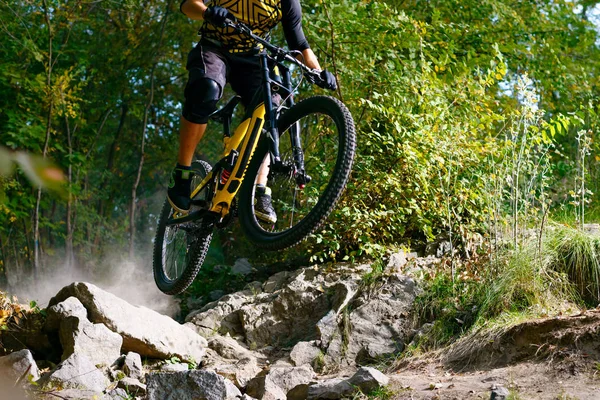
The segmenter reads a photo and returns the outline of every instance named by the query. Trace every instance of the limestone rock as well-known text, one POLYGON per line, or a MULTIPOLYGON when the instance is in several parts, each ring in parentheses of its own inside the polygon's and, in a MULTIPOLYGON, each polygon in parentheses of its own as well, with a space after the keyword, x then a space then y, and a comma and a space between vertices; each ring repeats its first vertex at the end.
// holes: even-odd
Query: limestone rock
POLYGON ((44 329, 49 332, 59 330, 61 321, 69 317, 78 317, 82 319, 87 319, 87 311, 81 302, 75 297, 70 297, 51 307, 47 307, 47 317, 45 322, 44 329))
POLYGON ((143 367, 141 357, 140 355, 134 352, 128 352, 124 359, 123 364, 123 371, 127 376, 131 378, 138 379, 142 378, 143 374, 143 367))
POLYGON ((251 380, 246 388, 247 394, 258 399, 263 400, 286 400, 287 396, 284 390, 278 386, 272 381, 268 379, 264 376, 257 377, 251 380))
POLYGON ((248 383, 247 392, 250 395, 260 399, 271 398, 279 398, 283 393, 283 398, 287 398, 288 392, 300 385, 307 384, 314 378, 314 372, 310 366, 305 365, 300 367, 272 367, 269 371, 265 371, 254 378, 248 383))
POLYGON ((95 365, 100 365, 109 366, 119 358, 123 340, 120 335, 111 331, 103 324, 93 324, 84 318, 73 316, 62 320, 60 324, 59 336, 63 349, 63 354, 62 358, 66 359, 74 353, 85 356, 95 365))
POLYGON ((244 276, 250 274, 252 271, 252 266, 248 260, 247 258, 241 258, 236 260, 232 268, 231 269, 231 273, 235 275, 240 275, 244 276))
POLYGON ((189 365, 185 363, 168 363, 162 366, 161 366, 160 370, 164 372, 184 372, 189 370, 189 365))
POLYGON ((123 340, 123 350, 136 352, 141 355, 156 358, 164 359, 176 356, 182 359, 200 362, 203 356, 207 341, 187 326, 182 326, 172 319, 157 313, 147 308, 134 306, 105 291, 89 283, 77 282, 64 288, 50 301, 49 306, 51 307, 71 297, 76 297, 86 308, 89 320, 95 323, 103 323, 112 331, 122 336, 123 340))
POLYGON ((509 398, 510 394, 509 390, 502 386, 498 386, 494 385, 492 388, 490 396, 490 400, 505 400, 509 398))
POLYGON ((190 370, 192 371, 173 373, 155 373, 147 375, 146 379, 147 383, 147 392, 148 400, 194 400, 198 399, 213 400, 231 400, 240 398, 242 395, 233 383, 212 371, 200 370, 190 370))
POLYGON ((215 367, 215 372, 229 379, 239 388, 245 388, 250 380, 256 376, 257 374, 261 372, 261 368, 258 366, 256 358, 250 357, 251 358, 246 358, 227 364, 221 364, 215 367))
POLYGON ((413 303, 418 291, 414 281, 410 278, 397 274, 386 277, 382 285, 373 296, 365 299, 363 303, 351 312, 349 318, 349 327, 350 335, 345 353, 345 357, 360 363, 376 357, 392 354, 402 350, 403 344, 411 331, 410 315, 413 303))
POLYGON ((125 397, 116 397, 104 396, 102 392, 91 390, 67 388, 69 389, 58 390, 52 393, 55 395, 44 397, 46 399, 51 399, 78 400, 101 399, 119 400, 128 399, 127 393, 125 393, 125 397))
POLYGON ((272 293, 282 288, 285 283, 291 274, 289 271, 283 271, 273 275, 264 283, 262 288, 265 293, 272 293))
POLYGON ((388 269, 393 271, 396 272, 400 272, 405 265, 407 264, 408 260, 408 259, 407 255, 405 251, 402 250, 398 252, 391 254, 388 260, 387 267, 388 269))
POLYGON ((352 385, 360 388, 363 393, 367 393, 371 392, 376 389, 386 386, 389 382, 389 378, 381 372, 374 368, 370 367, 362 367, 347 381, 352 385))
POLYGON ((221 356, 228 359, 240 360, 240 359, 253 357, 252 352, 243 346, 237 341, 228 335, 225 336, 215 335, 208 340, 208 347, 214 350, 221 356))
POLYGON ((130 398, 126 390, 121 388, 115 388, 107 393, 105 397, 106 399, 107 400, 122 400, 130 398))
POLYGON ((295 387, 302 384, 308 384, 313 378, 315 374, 311 367, 307 365, 304 365, 299 367, 277 368, 271 368, 267 376, 267 378, 274 382, 278 386, 282 388, 286 393, 295 387))
POLYGON ((84 355, 73 354, 68 358, 60 363, 57 367, 48 374, 40 379, 41 386, 58 387, 73 389, 90 390, 96 392, 102 392, 109 384, 108 380, 100 370, 84 355))
POLYGON ((228 333, 232 335, 244 333, 240 320, 240 308, 253 301, 251 290, 233 293, 225 296, 218 301, 212 302, 207 304, 202 308, 193 312, 186 317, 186 326, 194 329, 203 336, 210 337, 216 331, 223 334, 228 333))
POLYGON ((117 387, 126 390, 130 394, 136 396, 141 396, 145 395, 147 390, 147 386, 139 381, 138 379, 130 378, 126 377, 118 382, 117 387))
POLYGON ((309 342, 298 342, 292 349, 290 354, 290 358, 295 366, 300 366, 306 364, 311 364, 321 353, 321 351, 314 341, 309 342))
POLYGON ((339 399, 345 396, 351 395, 356 389, 346 380, 342 378, 335 378, 328 380, 322 381, 308 387, 307 399, 339 399))
MULTIPOLYGON (((38 380, 40 376, 39 374, 39 370, 30 351, 26 349, 25 350, 21 350, 0 358, 0 374, 10 379, 13 383, 22 377, 26 374, 31 376, 34 381, 38 380)), ((27 382, 26 375, 23 381, 27 382)))
POLYGON ((301 384, 292 389, 293 390, 288 391, 287 396, 287 400, 304 400, 308 398, 308 391, 309 385, 307 384, 301 384))

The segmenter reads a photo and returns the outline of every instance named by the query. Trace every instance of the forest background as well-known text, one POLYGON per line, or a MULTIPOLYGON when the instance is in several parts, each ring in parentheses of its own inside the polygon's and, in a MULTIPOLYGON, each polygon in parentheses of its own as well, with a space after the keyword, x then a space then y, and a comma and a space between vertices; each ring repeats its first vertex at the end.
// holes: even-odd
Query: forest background
MULTIPOLYGON (((599 2, 587 0, 520 1, 498 0, 365 1, 351 0, 319 1, 302 1, 305 33, 323 65, 338 75, 339 88, 335 94, 352 110, 358 131, 358 152, 351 182, 328 223, 295 253, 313 261, 383 255, 389 247, 420 247, 440 236, 450 240, 452 253, 468 255, 508 237, 512 250, 525 246, 533 231, 540 250, 544 227, 556 221, 577 227, 600 216, 598 207, 600 146, 597 136, 600 122, 600 38, 598 28, 599 2)), ((10 289, 53 273, 60 265, 98 275, 119 272, 106 266, 116 258, 140 262, 150 275, 150 250, 157 217, 176 156, 187 54, 197 40, 198 24, 179 13, 177 0, 70 1, 60 0, 0 0, 0 197, 0 289, 10 289)), ((289 257, 291 253, 255 254, 233 227, 216 237, 209 262, 225 264, 242 255, 269 262, 289 257)), ((214 162, 221 148, 218 126, 212 126, 198 149, 198 156, 214 162)), ((298 94, 300 98, 322 91, 304 85, 298 94)), ((279 28, 273 40, 283 43, 279 28)))

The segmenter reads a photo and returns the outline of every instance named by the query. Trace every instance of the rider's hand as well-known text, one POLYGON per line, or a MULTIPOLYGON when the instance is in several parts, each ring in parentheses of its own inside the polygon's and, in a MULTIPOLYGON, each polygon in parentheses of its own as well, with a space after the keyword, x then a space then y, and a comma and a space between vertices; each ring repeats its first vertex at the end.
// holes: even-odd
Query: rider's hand
POLYGON ((337 85, 336 78, 332 73, 325 69, 320 72, 319 77, 320 75, 320 80, 317 80, 316 84, 324 89, 335 90, 337 89, 337 85))
POLYGON ((225 8, 218 6, 209 6, 205 11, 203 16, 204 20, 218 27, 225 27, 225 19, 234 19, 234 16, 225 8))

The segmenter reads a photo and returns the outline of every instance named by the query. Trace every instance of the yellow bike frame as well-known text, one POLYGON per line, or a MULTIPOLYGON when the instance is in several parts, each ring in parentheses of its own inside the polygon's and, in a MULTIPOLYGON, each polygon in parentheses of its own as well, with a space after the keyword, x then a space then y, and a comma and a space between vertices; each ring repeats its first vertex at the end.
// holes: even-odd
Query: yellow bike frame
MULTIPOLYGON (((244 120, 240 124, 236 129, 232 137, 225 137, 224 142, 225 148, 223 152, 223 157, 225 157, 233 150, 237 150, 239 153, 233 169, 229 178, 225 185, 220 188, 215 186, 215 191, 209 211, 220 214, 222 219, 228 214, 232 202, 240 187, 250 160, 255 150, 263 128, 265 113, 265 106, 263 102, 254 109, 251 117, 244 120)), ((192 191, 191 196, 192 199, 211 182, 215 178, 214 174, 220 172, 220 168, 208 174, 196 188, 192 191)))

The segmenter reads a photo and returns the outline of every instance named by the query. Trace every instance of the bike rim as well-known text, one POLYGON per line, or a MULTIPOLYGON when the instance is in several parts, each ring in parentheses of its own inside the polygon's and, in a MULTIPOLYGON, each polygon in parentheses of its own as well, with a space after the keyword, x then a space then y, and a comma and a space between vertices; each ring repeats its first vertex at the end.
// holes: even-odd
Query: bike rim
MULTIPOLYGON (((280 234, 300 224, 316 208, 319 201, 324 197, 333 177, 340 149, 340 135, 338 127, 334 120, 328 115, 314 113, 305 116, 292 123, 288 129, 281 133, 280 144, 280 156, 284 165, 292 167, 294 163, 294 158, 290 135, 292 127, 298 127, 304 155, 306 173, 311 177, 311 181, 302 188, 298 186, 293 168, 285 173, 270 173, 268 184, 271 190, 272 205, 277 215, 277 221, 273 223, 263 221, 254 214, 254 219, 258 227, 265 232, 280 234)), ((253 190, 253 203, 256 208, 256 196, 253 190)))

